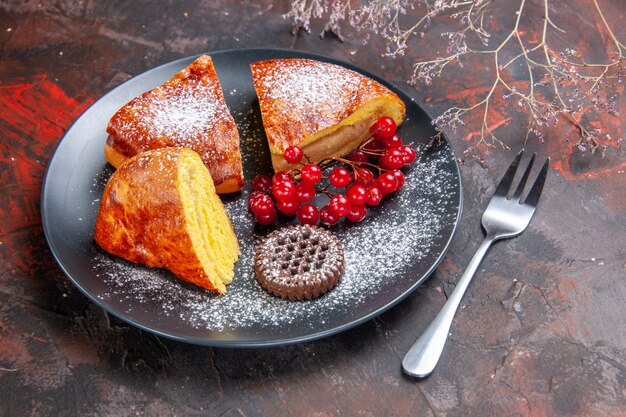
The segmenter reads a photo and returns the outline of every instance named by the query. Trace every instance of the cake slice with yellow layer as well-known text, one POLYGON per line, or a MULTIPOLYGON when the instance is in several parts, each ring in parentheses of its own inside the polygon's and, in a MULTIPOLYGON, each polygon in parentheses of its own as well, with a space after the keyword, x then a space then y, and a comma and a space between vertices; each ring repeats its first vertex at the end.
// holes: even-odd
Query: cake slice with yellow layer
POLYGON ((244 183, 239 143, 240 139, 234 120, 227 107, 222 89, 210 57, 206 55, 202 55, 163 84, 135 98, 118 110, 110 120, 107 129, 109 136, 105 145, 105 153, 107 160, 116 168, 127 159, 141 152, 162 147, 181 147, 191 149, 198 153, 210 172, 218 193, 228 193, 241 190, 244 183))
POLYGON ((405 104, 395 93, 379 83, 361 74, 338 65, 309 59, 286 58, 269 60, 252 63, 251 68, 254 84, 259 101, 263 123, 271 154, 272 162, 275 172, 292 168, 283 157, 285 149, 293 145, 299 146, 311 162, 316 163, 328 158, 346 155, 359 146, 368 135, 371 127, 380 117, 387 116, 393 118, 398 126, 404 120, 405 104))
POLYGON ((110 253, 133 262, 169 270, 181 279, 220 294, 226 293, 226 287, 233 279, 234 264, 239 255, 239 245, 226 211, 216 192, 210 173, 196 152, 182 148, 162 148, 138 154, 122 164, 112 176, 104 190, 96 222, 94 237, 97 244, 110 253))

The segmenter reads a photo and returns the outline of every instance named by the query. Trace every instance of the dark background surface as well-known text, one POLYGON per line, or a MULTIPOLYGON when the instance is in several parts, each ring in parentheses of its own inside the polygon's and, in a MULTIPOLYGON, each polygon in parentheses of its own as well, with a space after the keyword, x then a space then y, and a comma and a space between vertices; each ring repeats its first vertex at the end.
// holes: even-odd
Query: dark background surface
MULTIPOLYGON (((441 362, 434 374, 421 382, 402 375, 400 359, 440 309, 483 236, 478 221, 495 184, 514 154, 496 147, 478 158, 467 157, 461 167, 464 190, 464 214, 451 250, 435 274, 411 296, 389 312, 353 330, 315 342, 278 348, 253 350, 214 349, 178 343, 137 330, 107 315, 74 288, 52 259, 41 228, 39 194, 47 162, 66 129, 87 106, 121 82, 152 67, 192 54, 232 48, 281 47, 320 53, 353 63, 400 85, 411 76, 411 56, 443 49, 447 39, 432 37, 409 50, 405 59, 380 59, 384 44, 375 38, 366 47, 346 29, 344 43, 333 36, 300 33, 292 37, 289 22, 281 17, 288 9, 287 2, 23 2, 0 3, 0 185, 0 416, 73 415, 350 416, 454 416, 458 415, 613 416, 626 414, 626 322, 623 306, 626 295, 626 164, 622 142, 613 141, 604 158, 577 151, 562 139, 576 134, 566 122, 549 132, 543 145, 531 140, 525 147, 554 159, 540 207, 528 230, 522 236, 493 246, 464 299, 441 362)), ((430 86, 416 87, 426 109, 437 115, 452 104, 472 103, 490 87, 491 75, 476 61, 446 74, 430 86)), ((568 38, 602 57, 604 40, 588 36, 599 23, 587 0, 574 3, 555 2, 559 24, 576 28, 568 38)), ((491 116, 502 121, 502 134, 513 151, 523 147, 526 119, 501 100, 491 116)), ((622 1, 601 1, 618 37, 624 38, 622 1)), ((471 126, 448 134, 458 156, 470 145, 475 129, 471 126)), ((599 117, 596 122, 618 139, 624 125, 619 119, 599 117)), ((505 30, 494 24, 494 37, 505 30)), ((509 1, 503 11, 518 8, 509 1)))

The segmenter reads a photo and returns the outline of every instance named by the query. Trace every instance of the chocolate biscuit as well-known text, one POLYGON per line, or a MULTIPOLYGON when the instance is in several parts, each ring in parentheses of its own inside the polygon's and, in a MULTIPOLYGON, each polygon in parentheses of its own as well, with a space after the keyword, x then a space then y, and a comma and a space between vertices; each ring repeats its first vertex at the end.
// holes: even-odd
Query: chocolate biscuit
POLYGON ((341 242, 329 231, 315 226, 303 225, 295 225, 276 230, 266 237, 257 250, 255 257, 255 269, 256 275, 262 287, 272 294, 283 299, 296 300, 312 299, 320 296, 331 290, 338 282, 343 272, 344 266, 344 254, 341 242))

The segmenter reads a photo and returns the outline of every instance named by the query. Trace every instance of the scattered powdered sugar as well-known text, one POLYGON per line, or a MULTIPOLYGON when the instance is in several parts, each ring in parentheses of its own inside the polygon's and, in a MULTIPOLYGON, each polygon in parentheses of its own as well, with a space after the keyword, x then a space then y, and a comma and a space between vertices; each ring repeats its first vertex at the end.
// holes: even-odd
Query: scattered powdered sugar
MULTIPOLYGON (((338 316, 357 318, 353 316, 355 310, 369 305, 381 294, 401 295, 408 287, 406 280, 413 283, 421 277, 412 275, 416 269, 424 271, 432 265, 442 247, 433 247, 435 241, 456 222, 456 210, 449 210, 458 198, 456 174, 443 166, 452 158, 450 149, 445 146, 437 146, 438 150, 417 149, 418 158, 406 176, 406 186, 394 195, 384 199, 379 207, 371 210, 367 218, 358 224, 343 223, 331 229, 343 243, 345 255, 345 272, 338 285, 327 294, 315 300, 298 302, 279 299, 267 293, 256 280, 253 262, 254 254, 262 238, 271 230, 257 225, 247 207, 248 187, 238 196, 223 198, 241 246, 241 255, 236 265, 235 279, 228 287, 227 295, 219 296, 182 282, 167 271, 132 264, 96 249, 94 272, 103 280, 108 290, 100 294, 100 299, 106 303, 126 306, 126 314, 143 307, 157 316, 172 318, 180 322, 180 326, 218 331, 242 328, 273 328, 277 331, 292 323, 318 329, 328 322, 336 322, 338 316)), ((243 114, 243 123, 238 123, 242 139, 242 154, 244 163, 267 152, 258 123, 249 121, 259 115, 251 113, 243 114)), ((247 178, 251 178, 258 172, 245 172, 247 178)))

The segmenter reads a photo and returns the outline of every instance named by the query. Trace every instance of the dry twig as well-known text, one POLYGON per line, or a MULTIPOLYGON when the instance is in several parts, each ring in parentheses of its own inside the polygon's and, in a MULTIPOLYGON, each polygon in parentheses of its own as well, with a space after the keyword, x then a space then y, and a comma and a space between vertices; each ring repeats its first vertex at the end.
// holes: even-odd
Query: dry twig
POLYGON ((482 57, 490 61, 494 73, 493 80, 485 96, 472 105, 451 107, 435 118, 434 123, 439 130, 448 127, 452 129, 464 124, 464 119, 469 113, 482 112, 480 135, 474 144, 508 146, 493 133, 498 127, 491 124, 488 116, 496 94, 501 94, 504 99, 513 101, 530 115, 527 138, 533 135, 543 142, 545 129, 557 124, 562 117, 576 127, 580 134, 576 144, 580 149, 594 152, 599 148, 606 149, 599 137, 600 129, 588 129, 583 125, 582 115, 592 112, 604 112, 617 117, 617 88, 626 72, 626 47, 614 34, 597 0, 593 0, 593 11, 602 23, 599 32, 610 40, 612 50, 607 52, 606 62, 590 62, 574 46, 558 50, 550 41, 550 31, 565 32, 555 22, 550 13, 550 0, 539 0, 539 5, 528 0, 520 0, 511 29, 495 47, 490 47, 491 35, 488 28, 488 16, 493 14, 497 3, 490 0, 422 0, 420 13, 415 13, 413 2, 402 0, 380 0, 364 1, 354 8, 349 0, 295 0, 287 16, 293 20, 295 31, 301 28, 310 31, 311 19, 327 19, 322 34, 330 30, 341 38, 341 23, 346 22, 353 27, 366 30, 363 40, 368 41, 370 34, 380 34, 387 42, 387 48, 383 55, 389 57, 404 56, 411 38, 423 36, 437 17, 451 19, 459 28, 441 34, 449 39, 447 49, 434 59, 424 60, 414 56, 413 73, 410 82, 429 84, 451 64, 461 65, 472 57, 482 57), (524 17, 532 13, 542 13, 541 28, 523 28, 524 17), (510 81, 510 69, 517 65, 525 68, 526 78, 514 83, 510 81), (416 19, 412 25, 403 28, 401 16, 409 15, 416 19), (540 41, 532 45, 528 32, 535 29, 540 41))

